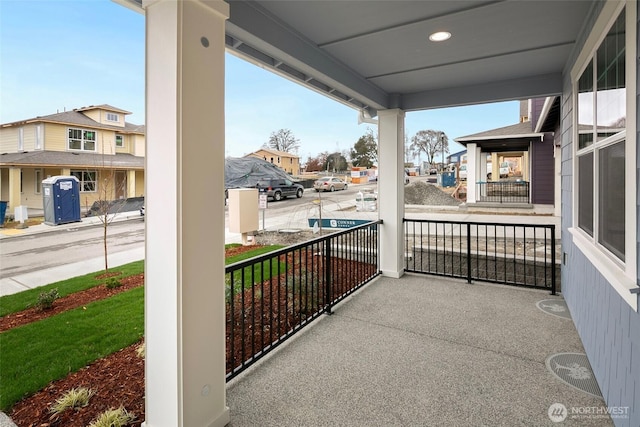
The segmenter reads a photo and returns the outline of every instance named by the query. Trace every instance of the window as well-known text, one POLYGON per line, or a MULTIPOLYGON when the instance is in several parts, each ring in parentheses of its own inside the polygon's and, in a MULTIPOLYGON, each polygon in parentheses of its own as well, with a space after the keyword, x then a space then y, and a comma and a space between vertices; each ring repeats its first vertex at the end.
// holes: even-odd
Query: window
POLYGON ((35 183, 34 181, 35 186, 34 190, 35 194, 41 194, 42 171, 43 170, 37 169, 35 170, 34 179, 35 183))
POLYGON ((116 122, 120 121, 119 120, 119 118, 118 114, 112 113, 107 113, 106 118, 107 121, 116 122))
POLYGON ((69 128, 68 133, 68 149, 72 150, 91 151, 96 151, 96 133, 95 131, 72 128, 69 128))
POLYGON ((124 147, 124 139, 123 135, 116 135, 115 138, 115 145, 120 148, 124 147))
POLYGON ((577 81, 578 102, 577 108, 578 124, 578 150, 577 154, 578 172, 578 227, 585 232, 622 261, 625 260, 624 240, 625 236, 624 222, 625 208, 625 147, 624 133, 626 122, 625 40, 625 14, 621 12, 577 81))
POLYGON ((17 150, 20 151, 24 151, 24 128, 20 127, 19 129, 18 127, 18 145, 17 150))
POLYGON ((637 253, 636 240, 638 227, 636 212, 637 189, 636 174, 637 163, 636 158, 637 128, 635 119, 637 109, 635 100, 637 47, 636 40, 636 7, 624 8, 629 2, 607 2, 593 26, 576 66, 572 71, 574 109, 573 134, 574 147, 573 160, 573 226, 569 230, 575 245, 597 270, 605 276, 608 282, 630 306, 637 310, 637 298, 628 291, 636 286, 637 276, 637 253), (634 118, 627 123, 626 117, 634 118))
POLYGON ((38 150, 42 150, 43 148, 43 125, 39 124, 40 125, 36 125, 35 129, 36 133, 35 140, 35 149, 38 150))
POLYGON ((79 188, 81 192, 95 192, 97 189, 96 183, 97 179, 97 171, 77 171, 71 170, 71 175, 76 177, 79 181, 79 188))

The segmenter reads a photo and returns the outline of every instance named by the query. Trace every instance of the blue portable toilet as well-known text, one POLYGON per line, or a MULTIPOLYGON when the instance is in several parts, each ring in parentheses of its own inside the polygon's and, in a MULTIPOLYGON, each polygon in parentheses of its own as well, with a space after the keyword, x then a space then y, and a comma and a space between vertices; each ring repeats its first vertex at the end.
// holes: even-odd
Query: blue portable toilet
POLYGON ((451 187, 455 186, 456 183, 455 172, 443 172, 442 175, 441 182, 441 186, 444 187, 451 187))
POLYGON ((53 176, 42 181, 44 216, 44 223, 50 225, 58 225, 66 223, 77 222, 81 221, 80 209, 79 180, 73 176, 53 176))
POLYGON ((0 201, 0 227, 3 227, 5 220, 6 209, 8 204, 8 202, 6 201, 0 201))

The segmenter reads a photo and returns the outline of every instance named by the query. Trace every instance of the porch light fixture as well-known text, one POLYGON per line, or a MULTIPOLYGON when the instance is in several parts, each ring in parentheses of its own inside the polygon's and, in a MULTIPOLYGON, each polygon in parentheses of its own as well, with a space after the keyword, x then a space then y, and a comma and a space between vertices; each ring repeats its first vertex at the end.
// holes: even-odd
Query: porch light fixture
POLYGON ((444 31, 440 31, 438 32, 432 33, 429 37, 430 40, 434 42, 439 42, 447 40, 451 37, 451 33, 449 32, 444 31))

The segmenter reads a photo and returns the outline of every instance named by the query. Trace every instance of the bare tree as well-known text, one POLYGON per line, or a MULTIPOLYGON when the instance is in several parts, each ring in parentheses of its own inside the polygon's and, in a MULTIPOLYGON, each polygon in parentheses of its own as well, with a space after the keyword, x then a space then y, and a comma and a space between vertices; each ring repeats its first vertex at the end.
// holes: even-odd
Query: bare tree
POLYGON ((124 205, 123 203, 118 203, 117 196, 119 192, 124 192, 125 181, 118 184, 116 176, 116 171, 107 159, 105 151, 104 139, 102 145, 101 166, 96 172, 95 190, 98 196, 92 207, 91 212, 100 220, 103 229, 104 271, 108 273, 108 228, 110 224, 115 218, 117 213, 121 210, 124 205))
POLYGON ((411 144, 409 147, 412 152, 420 156, 420 153, 425 153, 428 164, 434 164, 435 157, 439 154, 443 154, 443 164, 444 162, 444 154, 449 152, 449 147, 448 138, 444 132, 436 130, 420 130, 411 139, 411 144))
POLYGON ((297 151, 300 146, 299 139, 297 139, 289 129, 281 129, 276 132, 272 132, 268 142, 264 144, 264 148, 271 148, 279 151, 293 153, 297 153, 297 151))

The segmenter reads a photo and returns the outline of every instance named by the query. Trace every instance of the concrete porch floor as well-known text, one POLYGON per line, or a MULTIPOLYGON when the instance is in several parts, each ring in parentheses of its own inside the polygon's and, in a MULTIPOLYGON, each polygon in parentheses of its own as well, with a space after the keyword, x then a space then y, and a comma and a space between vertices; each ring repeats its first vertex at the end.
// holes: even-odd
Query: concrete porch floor
POLYGON ((231 426, 551 426, 560 425, 601 426, 614 425, 609 417, 598 416, 574 418, 569 417, 562 423, 553 423, 548 415, 549 406, 561 402, 568 410, 606 407, 604 401, 567 385, 554 377, 545 364, 547 357, 557 353, 585 353, 571 320, 544 313, 535 305, 540 300, 557 298, 544 291, 478 283, 470 285, 463 281, 422 275, 405 275, 402 279, 379 278, 335 308, 333 315, 323 317, 227 385, 227 403, 231 411, 231 426))

